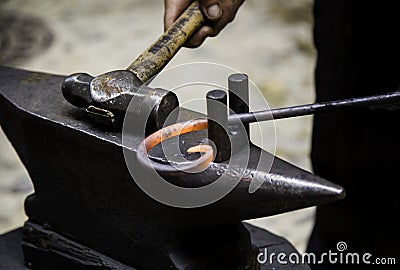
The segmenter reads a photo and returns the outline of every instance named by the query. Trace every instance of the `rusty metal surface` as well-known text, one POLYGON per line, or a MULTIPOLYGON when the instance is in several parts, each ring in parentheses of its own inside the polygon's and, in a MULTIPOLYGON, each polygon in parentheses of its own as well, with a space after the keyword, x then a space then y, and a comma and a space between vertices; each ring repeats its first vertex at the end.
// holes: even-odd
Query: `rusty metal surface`
MULTIPOLYGON (((134 266, 141 262, 144 266, 173 264, 169 255, 171 238, 176 232, 199 230, 200 240, 206 243, 213 243, 213 234, 205 228, 231 225, 243 220, 268 216, 306 207, 330 202, 343 198, 345 192, 341 187, 298 168, 252 145, 250 150, 251 156, 247 168, 230 167, 223 163, 215 163, 207 170, 198 174, 178 173, 168 180, 182 186, 200 186, 211 182, 223 174, 233 178, 239 173, 243 173, 243 178, 233 191, 219 201, 203 207, 186 209, 168 206, 155 201, 141 191, 132 179, 126 167, 122 150, 122 137, 121 130, 101 127, 87 120, 84 112, 73 107, 62 96, 60 87, 65 77, 0 67, 0 123, 15 148, 28 171, 35 187, 35 193, 29 196, 25 203, 26 212, 29 218, 39 224, 47 224, 54 230, 77 239, 83 244, 97 249, 101 252, 123 263, 134 266), (267 159, 274 159, 271 171, 256 171, 261 151, 267 159), (251 180, 257 180, 263 183, 255 193, 248 193, 251 180)), ((182 138, 197 143, 206 136, 201 131, 182 138)), ((195 116, 193 112, 181 110, 180 119, 195 116)), ((133 136, 131 141, 139 143, 140 139, 133 136)), ((237 153, 237 159, 246 158, 237 153)), ((233 235, 226 234, 228 240, 233 235)), ((193 236, 185 234, 185 239, 193 236)))

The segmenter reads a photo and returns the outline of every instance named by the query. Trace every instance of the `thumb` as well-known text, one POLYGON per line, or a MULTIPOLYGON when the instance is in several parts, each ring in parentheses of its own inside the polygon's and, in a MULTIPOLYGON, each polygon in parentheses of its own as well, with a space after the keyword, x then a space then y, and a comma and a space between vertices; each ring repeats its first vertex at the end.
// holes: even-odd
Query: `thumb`
POLYGON ((200 5, 200 7, 204 15, 210 20, 215 20, 219 19, 222 15, 222 11, 221 4, 220 0, 202 0, 204 1, 199 1, 200 5))

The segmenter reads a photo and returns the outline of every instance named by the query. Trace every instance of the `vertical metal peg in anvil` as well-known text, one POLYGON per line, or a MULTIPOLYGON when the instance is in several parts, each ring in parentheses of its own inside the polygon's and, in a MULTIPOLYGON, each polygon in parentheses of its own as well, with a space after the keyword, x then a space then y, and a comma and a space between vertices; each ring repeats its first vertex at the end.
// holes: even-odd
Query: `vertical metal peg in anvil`
MULTIPOLYGON (((236 186, 223 198, 205 206, 189 208, 176 207, 161 203, 147 195, 133 179, 125 161, 124 151, 131 152, 136 163, 137 149, 127 149, 122 142, 121 125, 132 97, 137 97, 137 88, 143 87, 150 92, 139 97, 143 103, 150 108, 150 116, 146 128, 146 135, 161 128, 168 114, 179 106, 174 93, 161 89, 152 89, 144 83, 163 68, 184 43, 186 38, 199 27, 204 19, 195 1, 181 19, 126 70, 108 73, 95 77, 85 74, 76 74, 67 77, 4 67, 0 67, 0 123, 31 177, 35 192, 26 198, 25 209, 28 219, 21 231, 16 231, 0 239, 0 268, 11 269, 139 269, 263 269, 276 266, 257 263, 257 256, 264 247, 289 254, 297 251, 284 239, 241 221, 268 216, 335 201, 344 197, 343 188, 297 167, 250 143, 247 155, 225 140, 248 139, 249 129, 246 121, 236 137, 220 131, 222 121, 228 129, 240 125, 240 119, 233 124, 235 117, 217 113, 228 106, 237 114, 248 113, 246 79, 242 73, 229 76, 230 104, 226 104, 226 94, 216 91, 208 94, 207 99, 210 104, 207 116, 220 118, 203 129, 182 135, 178 140, 185 140, 188 145, 195 145, 208 137, 215 141, 217 157, 204 171, 193 173, 178 170, 166 173, 165 179, 181 187, 198 187, 213 183, 222 173, 228 181, 235 181, 238 171, 243 172, 236 186), (244 160, 245 166, 240 168, 228 165, 231 159, 244 160), (260 169, 260 162, 272 162, 269 170, 260 169), (253 182, 261 184, 254 193, 248 192, 253 182), (159 61, 159 52, 168 51, 168 56, 159 61), (211 100, 222 102, 222 108, 213 106, 211 100), (232 147, 230 153, 226 153, 226 145, 232 147), (195 23, 187 28, 187 21, 193 22, 194 17, 195 23), (18 254, 20 243, 24 252, 18 254), (88 112, 96 121, 88 118, 88 112), (24 256, 25 267, 21 261, 24 256)), ((205 116, 179 107, 176 122, 187 121, 205 116)), ((153 161, 169 163, 157 147, 150 155, 153 161)), ((130 140, 139 142, 144 138, 133 132, 130 140)), ((309 269, 308 265, 295 265, 292 269, 309 269)))

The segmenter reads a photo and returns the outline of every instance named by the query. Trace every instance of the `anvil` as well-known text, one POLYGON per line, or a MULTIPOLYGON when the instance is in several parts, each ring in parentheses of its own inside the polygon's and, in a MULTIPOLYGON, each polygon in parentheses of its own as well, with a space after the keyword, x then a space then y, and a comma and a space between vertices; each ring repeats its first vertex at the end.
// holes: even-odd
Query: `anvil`
MULTIPOLYGON (((259 218, 335 201, 344 197, 343 188, 278 158, 254 145, 250 146, 250 159, 239 182, 229 194, 214 203, 200 207, 188 208, 173 207, 152 199, 133 181, 124 160, 121 129, 106 129, 87 119, 84 112, 70 105, 62 96, 61 89, 65 76, 46 74, 5 67, 0 67, 0 123, 27 170, 34 185, 34 193, 28 196, 25 202, 25 209, 28 219, 23 228, 23 247, 26 265, 33 269, 216 269, 267 269, 265 265, 258 265, 256 258, 259 249, 269 246, 287 251, 294 248, 284 248, 282 239, 242 222, 249 219, 259 218), (261 154, 268 159, 274 159, 270 171, 258 171, 257 166, 261 154), (262 183, 257 191, 249 194, 249 185, 255 180, 262 183)), ((214 164, 201 173, 191 173, 179 172, 169 178, 174 184, 185 186, 205 185, 214 181, 221 172, 232 179, 237 172, 224 162, 214 164)), ((184 140, 200 141, 206 136, 202 131, 182 136, 184 140)), ((179 120, 193 119, 197 113, 180 108, 179 120)), ((292 269, 309 269, 308 266, 297 266, 292 269)), ((241 152, 236 152, 233 157, 240 159, 241 152)), ((128 149, 134 158, 135 149, 128 149)), ((136 140, 134 132, 131 140, 136 140)))

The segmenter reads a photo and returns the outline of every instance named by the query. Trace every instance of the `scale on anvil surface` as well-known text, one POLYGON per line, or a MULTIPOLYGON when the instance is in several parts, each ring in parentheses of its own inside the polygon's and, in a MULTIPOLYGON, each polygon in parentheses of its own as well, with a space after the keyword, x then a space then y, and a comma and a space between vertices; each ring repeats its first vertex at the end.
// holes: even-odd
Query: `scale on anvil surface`
MULTIPOLYGON (((158 73, 203 20, 195 1, 182 18, 126 70, 108 73, 95 77, 85 74, 75 74, 68 77, 3 67, 0 68, 0 124, 26 167, 36 190, 25 200, 25 209, 28 219, 23 228, 0 236, 0 268, 11 269, 162 269, 262 269, 280 268, 275 262, 259 265, 257 255, 266 247, 270 252, 290 254, 297 252, 287 240, 241 221, 267 216, 330 202, 343 198, 345 192, 341 187, 286 162, 250 143, 248 156, 238 149, 232 148, 232 156, 225 150, 227 136, 218 125, 208 124, 208 132, 204 129, 186 134, 181 137, 196 144, 208 136, 217 145, 217 158, 206 170, 199 173, 176 171, 166 173, 166 180, 182 186, 201 186, 214 182, 222 172, 234 182, 238 168, 244 173, 231 192, 216 202, 201 207, 185 208, 169 206, 151 198, 133 180, 125 161, 124 151, 130 152, 136 163, 136 149, 128 149, 124 144, 120 127, 130 100, 150 77, 158 73), (232 168, 226 164, 231 159, 246 159, 246 167, 232 168), (260 157, 273 161, 270 170, 264 171, 259 168, 260 157), (167 46, 168 54, 154 61, 145 62, 162 51, 167 46), (250 184, 254 181, 261 184, 255 192, 249 193, 250 184), (87 113, 103 123, 99 124, 88 117, 87 113), (193 17, 197 22, 186 28, 193 17), (104 123, 118 126, 114 128, 105 127, 104 123), (74 108, 71 103, 86 110, 74 108)), ((207 101, 219 101, 223 106, 210 105, 207 117, 227 125, 244 123, 244 129, 232 141, 248 138, 247 122, 287 117, 357 106, 370 106, 400 101, 398 93, 379 96, 277 109, 267 112, 249 113, 245 103, 247 78, 241 74, 233 74, 229 79, 230 108, 241 116, 229 116, 220 112, 226 108, 226 93, 215 91, 207 95, 207 101)), ((170 91, 143 86, 150 93, 138 97, 149 109, 149 120, 146 130, 147 135, 161 128, 167 115, 178 106, 176 97, 170 91)), ((204 117, 195 112, 179 108, 178 122, 204 117)), ((158 149, 150 154, 157 163, 164 159, 158 149)), ((309 269, 308 265, 285 265, 289 269, 309 269)), ((133 132, 130 140, 139 142, 144 138, 133 132)))

